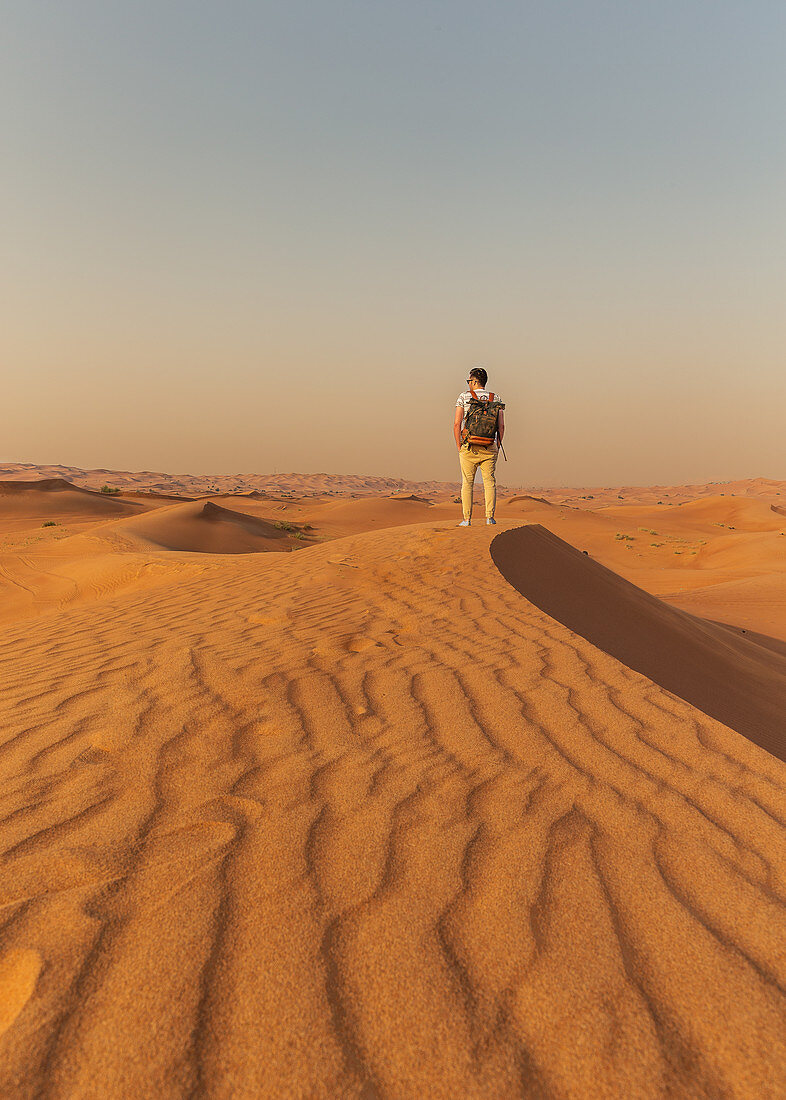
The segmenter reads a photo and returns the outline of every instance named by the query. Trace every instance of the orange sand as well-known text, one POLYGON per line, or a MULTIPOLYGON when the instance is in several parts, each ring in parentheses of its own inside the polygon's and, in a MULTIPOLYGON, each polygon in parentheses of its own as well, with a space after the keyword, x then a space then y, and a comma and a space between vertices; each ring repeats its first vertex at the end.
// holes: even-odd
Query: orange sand
POLYGON ((108 497, 61 486, 0 486, 0 800, 0 1097, 779 1097, 786 1077, 786 782, 783 678, 786 674, 786 520, 768 494, 735 499, 699 491, 696 504, 659 505, 646 499, 573 508, 536 492, 499 505, 497 528, 456 529, 458 507, 445 498, 236 496, 186 502, 145 494, 142 482, 132 496, 108 497))

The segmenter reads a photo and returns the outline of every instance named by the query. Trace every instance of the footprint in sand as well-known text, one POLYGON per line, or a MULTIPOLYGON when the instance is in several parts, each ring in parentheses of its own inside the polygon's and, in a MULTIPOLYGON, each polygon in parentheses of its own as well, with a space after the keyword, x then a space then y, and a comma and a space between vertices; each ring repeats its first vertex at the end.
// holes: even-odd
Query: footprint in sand
POLYGON ((42 967, 42 959, 39 953, 32 949, 11 949, 0 956, 0 1036, 10 1028, 32 996, 42 967))

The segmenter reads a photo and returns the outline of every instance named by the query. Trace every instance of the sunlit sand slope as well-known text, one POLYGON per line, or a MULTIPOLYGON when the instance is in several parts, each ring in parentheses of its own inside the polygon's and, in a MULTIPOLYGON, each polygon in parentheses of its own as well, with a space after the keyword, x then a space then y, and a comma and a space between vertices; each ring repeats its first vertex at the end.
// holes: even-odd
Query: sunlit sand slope
POLYGON ((531 605, 500 575, 488 551, 492 530, 424 524, 367 534, 292 554, 241 555, 208 574, 9 626, 0 639, 1 816, 0 827, 0 1095, 17 1097, 776 1097, 786 1078, 786 767, 764 751, 601 651, 531 605))

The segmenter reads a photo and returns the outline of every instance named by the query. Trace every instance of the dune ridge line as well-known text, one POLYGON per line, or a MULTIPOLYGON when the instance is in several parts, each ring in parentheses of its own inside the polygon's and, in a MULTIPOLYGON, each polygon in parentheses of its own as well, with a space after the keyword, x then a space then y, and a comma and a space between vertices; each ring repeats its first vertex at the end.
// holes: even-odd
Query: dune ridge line
POLYGON ((491 558, 506 580, 534 605, 608 654, 743 735, 782 760, 786 758, 786 645, 769 639, 762 645, 752 636, 744 636, 674 608, 630 583, 539 525, 534 524, 499 533, 490 546, 491 558))

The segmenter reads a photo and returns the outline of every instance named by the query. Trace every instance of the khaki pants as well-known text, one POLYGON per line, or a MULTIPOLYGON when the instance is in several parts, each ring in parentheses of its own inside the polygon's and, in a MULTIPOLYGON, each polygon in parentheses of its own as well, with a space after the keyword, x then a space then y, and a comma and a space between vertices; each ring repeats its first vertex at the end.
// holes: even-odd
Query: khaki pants
POLYGON ((473 486, 478 467, 480 467, 484 486, 486 518, 493 518, 496 504, 496 490, 495 469, 498 453, 496 447, 471 447, 464 445, 459 452, 459 457, 462 476, 462 487, 461 491, 463 514, 465 520, 471 519, 473 499, 473 486))

